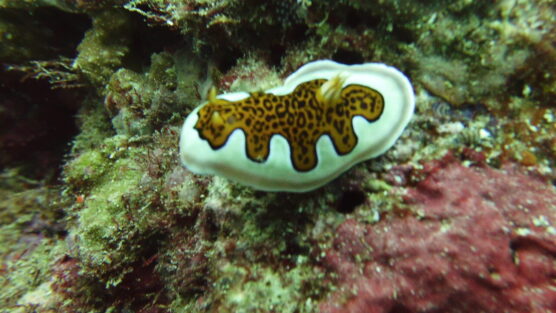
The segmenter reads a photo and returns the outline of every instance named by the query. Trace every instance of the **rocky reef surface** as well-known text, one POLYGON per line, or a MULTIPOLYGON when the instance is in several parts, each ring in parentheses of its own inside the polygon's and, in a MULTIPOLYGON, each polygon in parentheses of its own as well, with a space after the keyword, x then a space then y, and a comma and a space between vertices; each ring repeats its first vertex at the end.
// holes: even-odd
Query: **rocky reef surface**
POLYGON ((0 290, 0 312, 471 312, 556 312, 556 16, 556 5, 550 0, 451 1, 197 0, 0 0, 0 290), (258 91, 275 86, 301 65, 316 59, 330 59, 343 63, 382 62, 399 68, 411 79, 417 96, 416 113, 400 140, 384 156, 359 164, 321 189, 301 194, 260 192, 217 177, 194 175, 178 163, 178 138, 183 118, 204 99, 212 85, 223 91, 258 91))
POLYGON ((555 228, 551 223, 556 217, 556 193, 546 180, 508 165, 496 170, 484 165, 469 167, 463 166, 453 156, 449 155, 439 161, 426 162, 418 174, 427 177, 407 190, 403 198, 411 209, 388 211, 379 222, 369 225, 348 218, 337 228, 332 247, 327 250, 322 263, 337 276, 335 282, 341 287, 321 306, 322 312, 465 312, 472 311, 495 312, 550 312, 556 305, 556 291, 552 288, 555 271, 553 255, 556 248, 555 228))

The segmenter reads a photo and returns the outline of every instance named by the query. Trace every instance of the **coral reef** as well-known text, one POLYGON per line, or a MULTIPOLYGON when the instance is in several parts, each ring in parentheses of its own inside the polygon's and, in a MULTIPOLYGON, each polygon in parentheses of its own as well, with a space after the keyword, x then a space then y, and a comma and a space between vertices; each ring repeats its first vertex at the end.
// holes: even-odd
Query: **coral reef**
POLYGON ((556 205, 555 51, 556 8, 551 0, 437 1, 198 0, 0 0, 0 243, 0 312, 547 312, 556 311, 554 276, 556 205), (416 113, 395 146, 381 157, 360 164, 318 190, 301 194, 257 192, 219 177, 194 175, 179 164, 178 139, 183 119, 204 100, 213 85, 221 92, 258 91, 274 87, 303 64, 324 58, 347 64, 379 62, 397 67, 410 78, 416 93, 416 113))

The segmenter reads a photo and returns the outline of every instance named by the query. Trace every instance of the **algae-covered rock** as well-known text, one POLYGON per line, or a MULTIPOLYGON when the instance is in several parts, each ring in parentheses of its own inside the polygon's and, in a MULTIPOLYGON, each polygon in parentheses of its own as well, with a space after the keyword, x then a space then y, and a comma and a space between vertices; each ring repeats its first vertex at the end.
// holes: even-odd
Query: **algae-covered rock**
POLYGON ((548 0, 454 1, 181 0, 5 0, 0 2, 0 83, 0 242, 0 307, 7 312, 347 312, 523 311, 538 312, 553 310, 554 188, 556 158, 555 97, 555 7, 548 0), (416 113, 397 143, 383 156, 358 165, 320 189, 304 194, 268 193, 241 186, 220 177, 195 175, 181 165, 178 156, 179 131, 185 117, 206 98, 213 86, 220 92, 258 92, 281 84, 283 79, 307 62, 325 58, 348 64, 379 62, 396 67, 410 78, 416 94, 416 113))
POLYGON ((320 312, 389 312, 396 308, 402 308, 409 312, 431 312, 441 310, 447 312, 495 311, 518 312, 540 312, 553 310, 556 294, 551 287, 550 278, 555 272, 553 255, 556 233, 554 228, 556 192, 552 186, 511 166, 498 170, 487 168, 467 168, 447 159, 426 164, 428 177, 407 193, 406 200, 415 210, 407 216, 391 215, 375 225, 367 226, 349 218, 336 231, 333 247, 327 250, 323 264, 337 275, 338 290, 320 306, 320 312), (457 303, 448 300, 457 295, 457 303))
POLYGON ((286 313, 297 312, 314 312, 316 304, 313 299, 304 294, 310 288, 313 295, 318 295, 318 280, 323 278, 314 272, 311 267, 305 267, 302 261, 292 269, 281 272, 275 272, 270 268, 265 268, 255 264, 246 267, 229 264, 220 264, 216 273, 219 278, 216 282, 216 289, 220 291, 216 295, 216 301, 220 302, 220 310, 224 311, 245 312, 251 312, 259 310, 266 311, 277 311, 286 313))
POLYGON ((112 117, 112 124, 117 133, 132 136, 150 135, 154 130, 159 129, 171 118, 176 114, 183 111, 187 105, 196 100, 195 95, 196 90, 192 90, 191 81, 199 78, 199 71, 196 65, 190 66, 185 74, 179 67, 184 63, 191 63, 191 59, 180 59, 180 55, 174 56, 168 53, 152 54, 150 67, 146 73, 141 74, 128 69, 120 69, 111 76, 104 103, 106 109, 112 117), (182 82, 190 82, 186 86, 178 83, 178 75, 182 82))
POLYGON ((58 189, 52 188, 32 186, 34 182, 25 179, 14 172, 2 174, 2 185, 0 189, 0 239, 2 243, 0 247, 0 257, 2 261, 2 275, 0 275, 0 283, 3 287, 0 296, 0 306, 5 310, 20 310, 38 305, 53 308, 57 302, 50 289, 51 268, 57 258, 66 251, 65 243, 61 239, 65 234, 65 227, 62 221, 63 214, 60 208, 62 203, 58 189))
POLYGON ((121 11, 115 10, 107 10, 92 14, 93 25, 91 29, 86 32, 83 39, 77 48, 78 54, 73 65, 75 69, 83 73, 92 84, 100 90, 107 84, 109 78, 122 64, 123 59, 129 51, 130 38, 132 27, 131 21, 128 15, 121 11))
POLYGON ((133 247, 121 243, 126 239, 115 234, 134 233, 136 225, 126 222, 129 208, 127 202, 134 192, 139 191, 139 184, 143 173, 139 170, 139 164, 133 159, 139 157, 140 149, 127 146, 127 137, 117 136, 106 140, 102 144, 102 149, 85 152, 66 165, 66 181, 76 188, 75 192, 83 197, 76 224, 76 229, 71 233, 76 235, 72 240, 76 245, 78 255, 82 258, 83 262, 93 268, 97 268, 104 265, 111 266, 114 262, 116 267, 126 263, 126 259, 132 252, 133 247))

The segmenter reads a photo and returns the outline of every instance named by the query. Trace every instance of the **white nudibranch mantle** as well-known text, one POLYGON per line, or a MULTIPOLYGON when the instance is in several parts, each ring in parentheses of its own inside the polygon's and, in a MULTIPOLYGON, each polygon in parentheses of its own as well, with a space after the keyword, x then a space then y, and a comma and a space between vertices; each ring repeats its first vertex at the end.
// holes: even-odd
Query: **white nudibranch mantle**
POLYGON ((208 101, 191 112, 184 122, 180 140, 180 157, 183 165, 193 172, 200 174, 216 174, 261 190, 276 191, 305 192, 320 187, 335 178, 355 164, 382 154, 394 144, 413 115, 414 107, 414 93, 408 78, 395 68, 383 64, 373 63, 346 65, 327 60, 321 60, 306 64, 288 77, 282 86, 262 92, 249 93, 241 92, 217 95, 214 90, 209 94, 208 101))

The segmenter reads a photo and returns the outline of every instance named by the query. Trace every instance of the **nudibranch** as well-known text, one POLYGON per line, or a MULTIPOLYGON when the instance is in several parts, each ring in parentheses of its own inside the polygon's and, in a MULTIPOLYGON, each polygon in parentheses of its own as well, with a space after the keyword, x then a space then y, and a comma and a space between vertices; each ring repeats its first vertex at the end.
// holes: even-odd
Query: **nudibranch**
POLYGON ((355 164, 382 154, 394 144, 413 115, 414 107, 414 94, 410 81, 397 69, 383 64, 369 63, 354 65, 344 65, 328 60, 321 60, 306 64, 288 77, 282 86, 262 92, 240 92, 217 95, 214 89, 208 94, 208 101, 193 110, 185 120, 180 139, 180 157, 184 166, 194 173, 203 174, 216 174, 261 190, 274 191, 304 192, 320 187, 335 178, 355 164))

